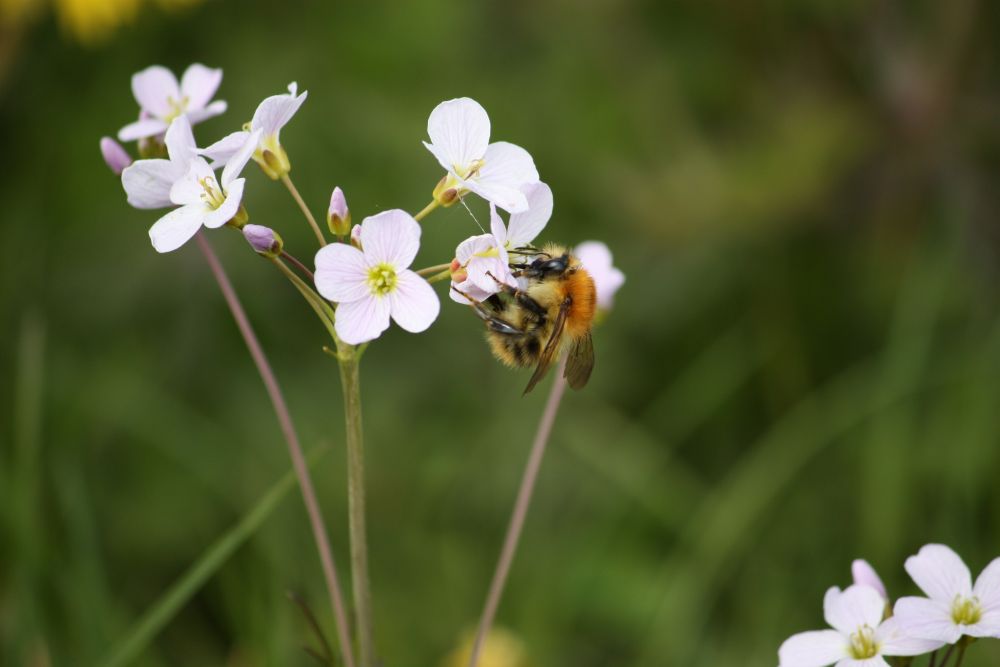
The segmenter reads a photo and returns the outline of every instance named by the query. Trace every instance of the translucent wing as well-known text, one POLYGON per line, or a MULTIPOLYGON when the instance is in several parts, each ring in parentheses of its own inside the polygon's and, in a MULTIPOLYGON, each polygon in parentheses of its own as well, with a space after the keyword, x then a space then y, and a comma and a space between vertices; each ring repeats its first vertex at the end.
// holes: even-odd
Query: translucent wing
POLYGON ((589 331, 584 335, 575 341, 569 353, 564 375, 570 387, 574 389, 581 389, 588 381, 594 366, 595 360, 593 344, 591 335, 589 331))
POLYGON ((555 320, 552 332, 541 354, 536 368, 523 394, 528 394, 545 375, 557 355, 570 306, 572 302, 567 298, 562 304, 555 320))

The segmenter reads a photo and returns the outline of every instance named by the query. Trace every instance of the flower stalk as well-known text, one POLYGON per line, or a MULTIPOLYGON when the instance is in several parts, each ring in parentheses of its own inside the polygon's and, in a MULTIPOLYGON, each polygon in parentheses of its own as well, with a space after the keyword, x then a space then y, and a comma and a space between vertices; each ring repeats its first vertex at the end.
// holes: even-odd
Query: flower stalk
POLYGON ((476 667, 481 652, 492 625, 518 544, 544 454, 567 383, 563 377, 566 361, 564 356, 560 363, 539 424, 522 478, 518 493, 499 559, 491 583, 471 653, 469 667, 476 667))
POLYGON ((321 247, 327 244, 326 240, 316 220, 305 202, 287 173, 284 173, 279 177, 288 190, 306 218, 316 237, 321 247))

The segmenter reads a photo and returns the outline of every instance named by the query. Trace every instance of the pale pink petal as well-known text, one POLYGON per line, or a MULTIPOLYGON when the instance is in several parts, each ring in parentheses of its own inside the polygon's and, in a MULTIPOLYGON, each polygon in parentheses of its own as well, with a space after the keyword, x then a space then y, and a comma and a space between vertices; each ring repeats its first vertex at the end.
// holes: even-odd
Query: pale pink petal
POLYGON ((173 205, 170 196, 171 187, 175 181, 183 175, 183 171, 169 161, 160 159, 136 161, 122 172, 122 184, 127 195, 127 201, 131 206, 141 209, 153 209, 169 207, 173 205))
POLYGON ((427 329, 438 316, 440 309, 440 302, 436 293, 428 282, 411 270, 404 270, 397 273, 397 281, 394 290, 389 294, 392 319, 403 329, 412 333, 418 333, 427 329))
POLYGON ((201 155, 209 159, 213 168, 217 168, 226 164, 245 144, 250 134, 248 131, 237 131, 226 136, 222 139, 199 151, 201 155))
POLYGON ((260 131, 253 131, 246 138, 243 146, 227 161, 222 173, 221 180, 223 188, 228 188, 230 183, 239 176, 243 169, 254 153, 258 145, 261 135, 260 131))
POLYGON ((166 132, 164 139, 171 161, 186 167, 197 152, 197 148, 189 119, 182 115, 173 120, 166 132))
POLYGON ((106 164, 115 175, 120 175, 133 161, 128 152, 116 141, 110 137, 102 137, 99 143, 102 156, 106 164))
POLYGON ((483 158, 484 162, 477 175, 466 182, 466 187, 510 213, 520 213, 528 210, 528 200, 521 190, 526 184, 538 182, 538 174, 531 157, 523 148, 507 142, 497 142, 489 145, 483 158))
POLYGON ((370 294, 362 299, 339 304, 336 311, 335 328, 338 335, 344 342, 355 345, 375 339, 388 328, 390 320, 390 299, 384 296, 380 297, 370 294))
MULTIPOLYGON (((451 287, 456 288, 470 297, 478 301, 484 301, 492 295, 492 292, 483 291, 470 280, 466 280, 460 283, 451 282, 451 287)), ((455 289, 449 288, 449 297, 454 301, 460 304, 469 305, 472 303, 455 289)))
POLYGON ((126 142, 154 136, 161 134, 167 129, 167 123, 158 119, 142 119, 129 124, 120 129, 117 136, 120 141, 126 142))
POLYGON ((798 633, 784 641, 778 651, 779 659, 779 667, 824 667, 834 663, 848 654, 848 642, 841 634, 833 630, 821 630, 798 633))
POLYGON ((333 243, 325 246, 316 253, 315 260, 315 284, 320 294, 328 300, 341 303, 359 300, 371 294, 371 289, 367 283, 368 277, 368 265, 362 252, 351 245, 340 243, 333 243))
POLYGON ((968 568, 957 554, 947 546, 938 544, 928 544, 921 548, 917 555, 906 558, 905 569, 917 585, 932 599, 951 604, 956 595, 971 597, 972 585, 971 575, 968 568))
POLYGON ((879 655, 870 658, 864 659, 845 658, 837 662, 835 667, 889 667, 888 663, 879 655))
POLYGON ((204 198, 206 191, 203 184, 207 182, 216 189, 220 189, 216 179, 214 173, 205 160, 200 157, 196 157, 191 160, 185 175, 174 183, 170 191, 170 197, 173 204, 182 205, 204 203, 204 198))
POLYGON ((508 258, 505 251, 498 249, 502 256, 494 257, 474 257, 466 267, 469 280, 486 293, 491 294, 499 292, 501 288, 497 281, 516 287, 517 283, 508 266, 508 258))
POLYGON ((495 183, 486 183, 473 179, 464 183, 464 187, 504 210, 511 213, 519 212, 527 210, 527 201, 524 195, 519 189, 495 183))
POLYGON ((625 276, 621 271, 613 266, 611 252, 605 244, 597 241, 587 241, 576 246, 574 252, 584 269, 590 274, 594 281, 597 294, 598 307, 605 310, 610 309, 613 305, 614 295, 625 282, 625 276))
POLYGON ((252 130, 262 130, 262 136, 279 135, 280 131, 290 120, 304 102, 308 94, 307 91, 297 96, 290 94, 283 94, 271 96, 262 101, 255 111, 251 124, 252 130))
POLYGON ((366 258, 371 264, 384 262, 393 266, 397 272, 409 267, 419 250, 421 227, 408 213, 399 209, 392 209, 363 219, 361 233, 361 241, 366 258))
POLYGON ((877 627, 882 619, 886 601, 874 590, 866 586, 853 585, 842 591, 835 587, 830 588, 827 592, 824 599, 824 616, 829 625, 846 636, 856 632, 858 628, 867 625, 873 628, 877 627))
POLYGON ((994 611, 984 612, 977 623, 970 625, 963 625, 959 626, 963 634, 976 637, 1000 637, 1000 610, 992 610, 994 611))
POLYGON ((210 212, 206 217, 203 224, 208 228, 217 228, 223 226, 235 216, 241 203, 245 184, 245 179, 240 178, 232 181, 226 190, 225 199, 220 207, 210 212))
POLYGON ((911 636, 900 627, 898 617, 889 617, 877 629, 875 635, 876 642, 880 647, 879 651, 882 655, 895 656, 913 656, 931 652, 943 646, 944 642, 922 639, 911 636))
POLYGON ((1000 558, 997 558, 988 564, 976 580, 973 590, 974 595, 979 598, 980 603, 985 610, 1000 610, 1000 558))
POLYGON ((170 252, 180 247, 195 235, 201 227, 208 208, 203 205, 194 204, 175 209, 158 220, 149 230, 149 234, 153 247, 160 253, 170 252))
POLYGON ((166 68, 161 66, 151 66, 133 75, 131 83, 134 96, 141 108, 154 116, 162 118, 170 115, 174 110, 171 100, 176 104, 181 102, 181 96, 177 80, 174 74, 166 68))
POLYGON ((520 213, 511 214, 508 226, 507 243, 510 248, 522 247, 531 243, 544 229, 551 217, 553 209, 553 198, 551 190, 547 184, 540 182, 526 184, 521 188, 527 199, 528 210, 520 213))
POLYGON ((495 205, 491 201, 490 206, 490 230, 495 239, 495 242, 500 246, 507 247, 508 234, 508 230, 498 212, 495 205))
POLYGON ((496 238, 491 234, 484 234, 470 237, 461 242, 456 249, 455 257, 462 266, 465 266, 476 254, 485 252, 496 243, 496 238))
POLYGON ((488 115, 480 104, 469 98, 459 98, 440 103, 432 112, 428 120, 427 131, 432 143, 424 145, 435 155, 442 167, 449 171, 466 171, 474 161, 481 159, 486 152, 490 134, 490 123, 488 115))
POLYGON ((191 123, 195 124, 216 116, 223 114, 227 109, 227 103, 221 100, 217 100, 203 108, 186 111, 184 115, 189 118, 191 123))
POLYGON ((893 615, 901 632, 911 637, 948 643, 953 643, 961 637, 963 631, 953 620, 951 612, 951 602, 945 602, 919 597, 903 597, 896 601, 893 615))
POLYGON ((222 70, 210 68, 198 63, 189 66, 184 73, 180 83, 181 94, 187 98, 189 110, 203 109, 209 102, 217 91, 223 76, 222 70))

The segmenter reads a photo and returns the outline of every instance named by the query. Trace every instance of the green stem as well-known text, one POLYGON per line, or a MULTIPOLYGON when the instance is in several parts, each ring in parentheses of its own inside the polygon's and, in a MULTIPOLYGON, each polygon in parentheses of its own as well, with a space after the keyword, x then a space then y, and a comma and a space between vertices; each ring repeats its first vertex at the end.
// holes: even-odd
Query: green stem
POLYGON ((334 328, 335 314, 331 306, 306 283, 278 258, 271 258, 272 261, 299 291, 320 319, 333 339, 337 341, 337 336, 334 328))
POLYGON ((415 220, 419 222, 431 212, 440 206, 440 204, 435 198, 425 207, 419 212, 413 216, 415 220))
POLYGON ((443 280, 450 279, 452 274, 450 268, 448 268, 441 272, 430 277, 426 278, 427 282, 431 284, 442 281, 443 280))
POLYGON ((374 667, 371 599, 368 569, 367 544, 365 521, 365 487, 361 400, 359 374, 359 359, 356 347, 340 344, 339 349, 339 366, 344 398, 348 470, 349 527, 351 551, 353 594, 354 598, 360 655, 360 667, 374 667))
POLYGON ((292 196, 303 213, 314 232, 321 247, 325 246, 327 242, 316 220, 293 183, 287 173, 281 175, 281 180, 292 196))
POLYGON ((445 263, 424 268, 416 271, 417 275, 426 276, 432 274, 438 273, 444 270, 450 269, 452 263, 445 263))
POLYGON ((967 646, 967 644, 963 643, 960 648, 956 662, 954 667, 961 667, 964 657, 967 646))

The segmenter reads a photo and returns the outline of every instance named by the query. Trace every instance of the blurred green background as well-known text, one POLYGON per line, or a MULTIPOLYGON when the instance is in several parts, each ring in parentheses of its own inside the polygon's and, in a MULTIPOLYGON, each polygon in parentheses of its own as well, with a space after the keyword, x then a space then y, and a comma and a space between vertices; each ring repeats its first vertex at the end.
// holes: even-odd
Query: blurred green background
MULTIPOLYGON (((901 563, 925 542, 948 542, 977 570, 1000 553, 1000 300, 997 296, 1000 196, 1000 4, 983 2, 816 0, 274 2, 242 0, 141 4, 136 0, 0 1, 0 217, 4 252, 0 276, 0 664, 95 665, 205 548, 246 514, 290 465, 265 393, 207 268, 193 244, 163 257, 151 250, 146 231, 159 214, 132 210, 99 156, 98 141, 136 117, 129 76, 152 63, 181 72, 192 61, 223 68, 228 114, 195 127, 202 146, 248 121, 258 101, 297 80, 310 98, 282 135, 298 187, 316 212, 323 212, 333 185, 343 187, 355 218, 392 207, 418 211, 428 200, 440 169, 421 144, 429 111, 444 98, 474 96, 491 114, 494 137, 526 146, 555 194, 556 210, 544 238, 565 243, 602 238, 629 279, 596 336, 597 367, 590 385, 564 402, 498 620, 517 635, 535 666, 774 665, 778 644, 791 633, 822 626, 821 599, 827 586, 848 584, 851 558, 868 557, 896 596, 916 591, 901 563)), ((526 378, 492 361, 472 313, 445 300, 436 326, 418 337, 393 328, 367 351, 362 368, 368 458, 371 571, 378 648, 387 667, 439 665, 476 623, 548 384, 521 399, 526 378)), ((300 499, 294 490, 140 655, 141 665, 308 665, 309 630, 285 590, 301 593, 333 636, 322 578, 300 499)), ((304 443, 331 449, 314 467, 344 584, 348 586, 343 420, 336 365, 319 351, 326 334, 292 289, 236 235, 225 230, 211 234, 281 379, 304 443)), ((313 237, 286 192, 250 165, 247 202, 253 221, 279 229, 293 253, 309 258, 313 237)), ((478 231, 467 212, 458 206, 428 217, 418 265, 446 262, 459 240, 478 231)), ((975 646, 965 665, 997 664, 1000 648, 975 646)))

